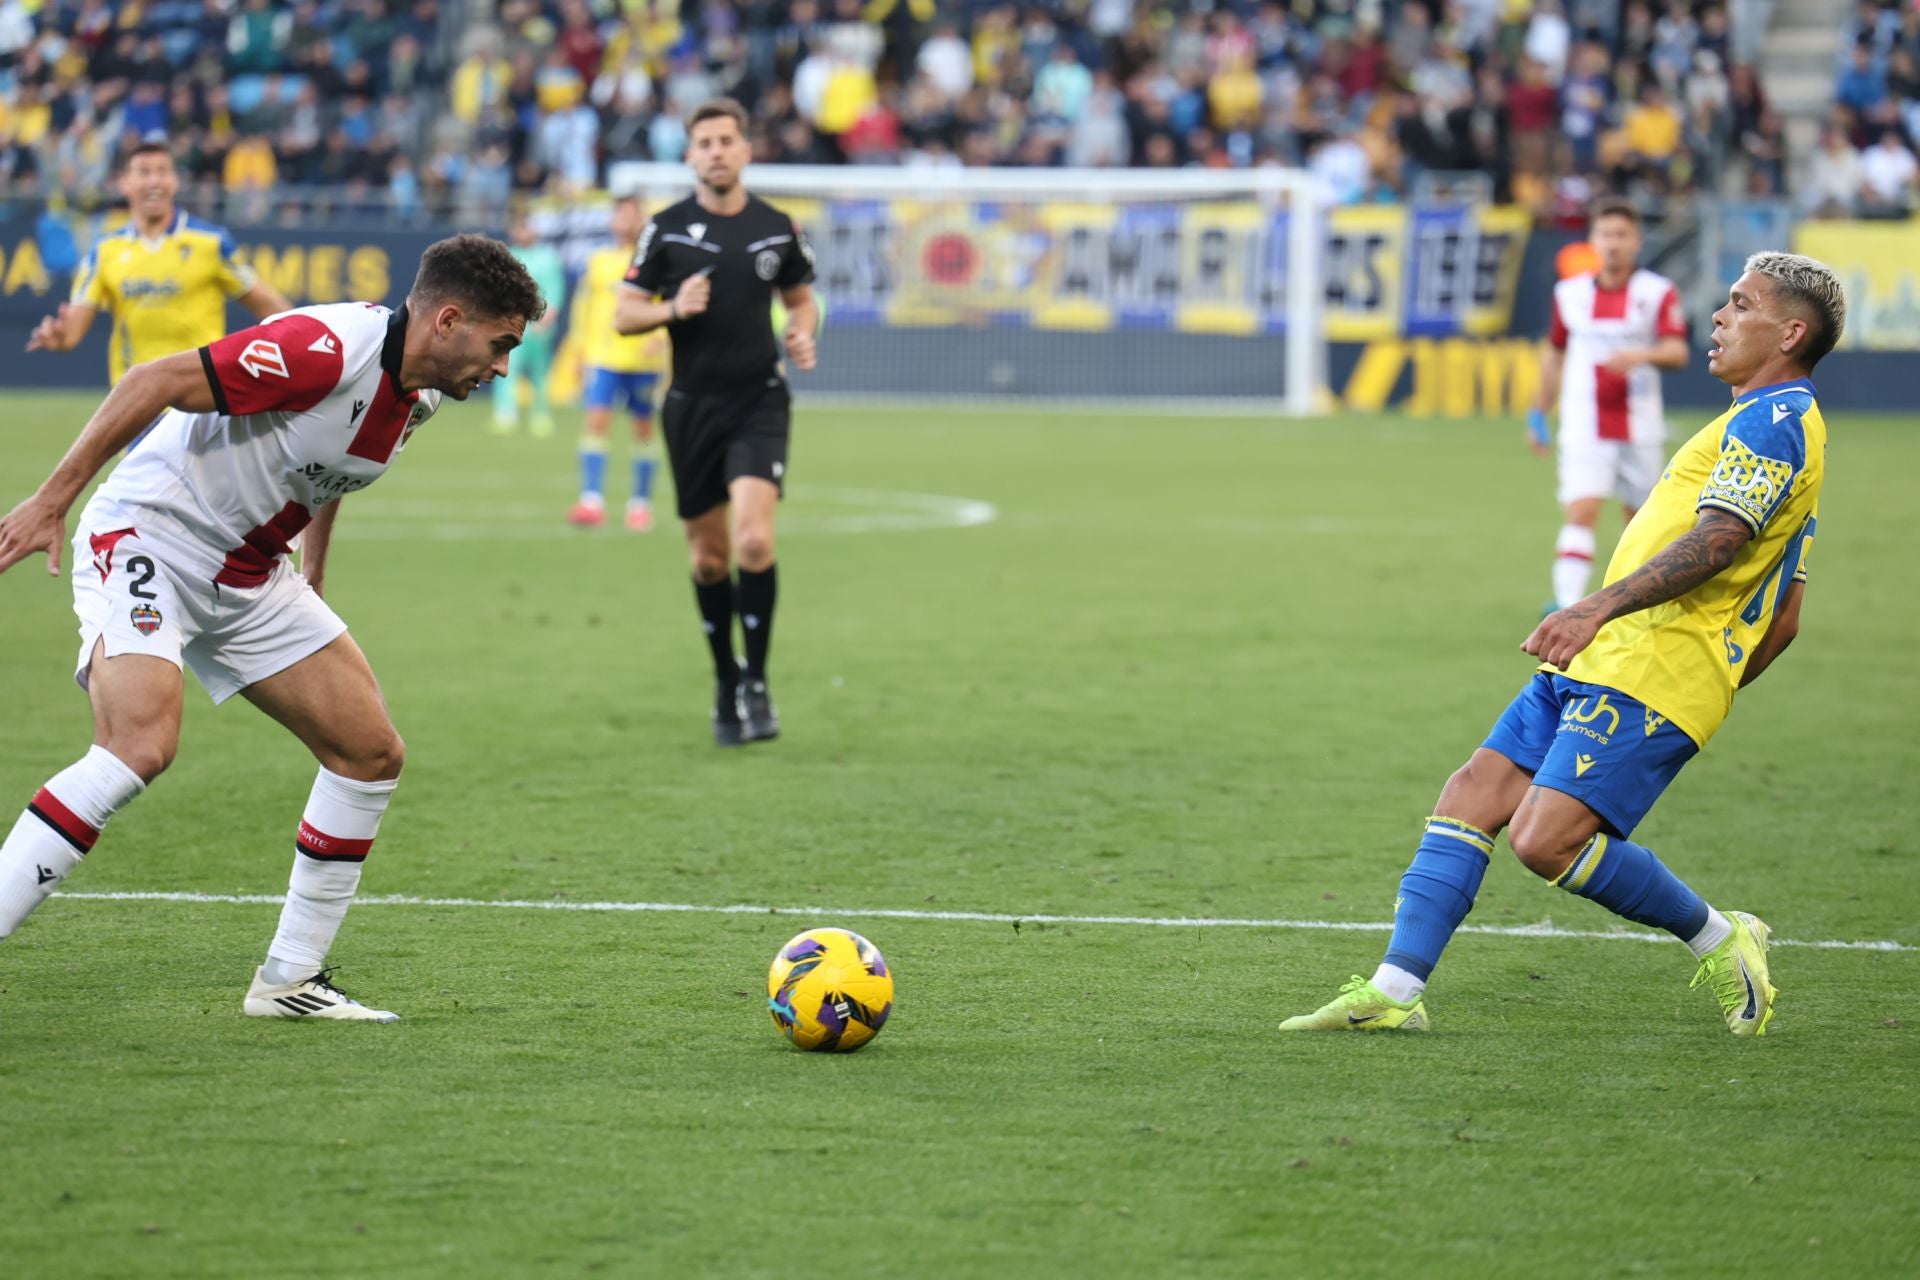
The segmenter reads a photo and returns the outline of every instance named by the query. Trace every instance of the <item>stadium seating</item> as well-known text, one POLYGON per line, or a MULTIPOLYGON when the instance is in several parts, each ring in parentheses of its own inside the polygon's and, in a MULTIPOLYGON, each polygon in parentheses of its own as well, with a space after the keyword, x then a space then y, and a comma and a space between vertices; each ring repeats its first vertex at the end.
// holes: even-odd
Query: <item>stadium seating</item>
MULTIPOLYGON (((0 1, 0 174, 13 186, 97 199, 126 140, 160 132, 173 141, 201 207, 308 189, 324 208, 375 208, 402 216, 493 215, 518 191, 596 186, 610 162, 678 157, 687 113, 702 98, 727 92, 749 105, 761 161, 914 165, 1310 166, 1342 204, 1413 199, 1432 178, 1472 173, 1490 195, 1565 217, 1601 190, 1627 191, 1649 204, 1717 187, 1766 193, 1785 182, 1775 121, 1722 3, 1567 0, 1251 0, 1221 5, 1093 0, 1085 4, 910 0, 306 0, 0 1)), ((1909 21, 1881 23, 1895 93, 1913 87, 1909 21)))

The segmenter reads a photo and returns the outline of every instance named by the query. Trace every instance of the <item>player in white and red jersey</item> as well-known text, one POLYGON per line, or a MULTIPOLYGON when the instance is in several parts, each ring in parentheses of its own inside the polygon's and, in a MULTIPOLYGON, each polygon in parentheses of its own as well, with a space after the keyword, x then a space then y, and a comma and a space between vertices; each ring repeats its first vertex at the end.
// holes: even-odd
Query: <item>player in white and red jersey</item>
POLYGON ((1540 395, 1529 417, 1530 439, 1536 454, 1549 452, 1545 415, 1557 398, 1560 416, 1558 498, 1564 509, 1552 574, 1555 608, 1565 608, 1585 596, 1596 550, 1595 527, 1604 500, 1617 496, 1629 521, 1661 476, 1668 455, 1660 370, 1684 368, 1687 359, 1686 328, 1676 285, 1664 276, 1636 267, 1642 243, 1637 209, 1623 201, 1610 201, 1594 210, 1589 238, 1599 258, 1598 272, 1562 279, 1555 286, 1549 348, 1543 357, 1540 395))
POLYGON ((321 766, 297 832, 294 866, 279 926, 242 1006, 247 1015, 393 1021, 396 1015, 359 1005, 330 984, 323 966, 402 768, 403 749, 365 657, 320 595, 338 500, 381 476, 446 394, 459 400, 506 371, 510 352, 545 308, 536 285, 505 246, 480 236, 458 236, 430 247, 401 309, 343 303, 295 309, 195 350, 134 366, 110 393, 45 484, 0 521, 0 572, 40 550, 57 576, 68 508, 100 469, 157 416, 161 418, 138 452, 123 461, 82 510, 73 544, 73 593, 81 640, 75 677, 90 696, 96 729, 92 750, 38 791, 0 848, 0 940, 10 935, 91 849, 105 823, 168 767, 177 750, 186 666, 218 703, 238 692, 299 737, 321 766), (295 537, 303 538, 299 569, 286 558, 295 537))

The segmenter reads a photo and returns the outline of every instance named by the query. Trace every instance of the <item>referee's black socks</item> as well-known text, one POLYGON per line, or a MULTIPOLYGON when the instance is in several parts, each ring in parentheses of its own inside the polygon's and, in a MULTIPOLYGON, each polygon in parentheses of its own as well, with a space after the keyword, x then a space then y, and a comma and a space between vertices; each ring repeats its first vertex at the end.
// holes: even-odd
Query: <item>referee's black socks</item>
POLYGON ((763 572, 752 572, 743 567, 738 570, 735 603, 741 618, 745 643, 747 679, 764 680, 777 592, 777 564, 769 564, 763 572))
POLYGON ((739 679, 739 667, 732 648, 732 623, 734 608, 734 583, 724 577, 714 583, 702 583, 695 577, 694 586, 697 604, 713 658, 717 680, 730 685, 739 679))

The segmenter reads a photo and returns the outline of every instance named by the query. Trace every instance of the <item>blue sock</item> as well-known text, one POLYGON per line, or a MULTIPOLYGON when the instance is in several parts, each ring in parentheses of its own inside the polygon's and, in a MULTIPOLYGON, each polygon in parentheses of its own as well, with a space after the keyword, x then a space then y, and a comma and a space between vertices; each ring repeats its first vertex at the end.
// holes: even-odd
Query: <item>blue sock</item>
POLYGON ((592 448, 583 445, 580 452, 581 490, 583 495, 601 496, 604 492, 604 480, 606 464, 606 453, 604 449, 592 448))
POLYGON ((1429 819, 1421 843, 1401 882, 1393 933, 1383 962, 1405 970, 1424 981, 1429 977, 1448 941, 1470 910, 1485 873, 1493 846, 1493 838, 1479 828, 1454 819, 1437 816, 1429 819))
POLYGON ((1666 930, 1684 941, 1696 936, 1708 921, 1708 908, 1704 901, 1646 848, 1625 840, 1596 834, 1572 864, 1553 884, 1558 887, 1596 902, 1625 919, 1666 930))
POLYGON ((642 455, 632 461, 632 484, 631 495, 633 499, 643 502, 650 502, 656 463, 652 456, 642 455))

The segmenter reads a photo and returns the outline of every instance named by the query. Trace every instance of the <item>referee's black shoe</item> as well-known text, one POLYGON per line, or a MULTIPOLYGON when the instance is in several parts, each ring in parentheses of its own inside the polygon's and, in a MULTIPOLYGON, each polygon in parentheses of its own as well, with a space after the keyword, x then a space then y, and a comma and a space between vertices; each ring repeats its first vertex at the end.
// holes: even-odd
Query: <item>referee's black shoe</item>
POLYGON ((733 681, 723 680, 718 682, 712 721, 714 739, 717 745, 725 747, 736 747, 748 740, 743 731, 743 720, 741 712, 741 693, 745 684, 733 681))
POLYGON ((744 741, 750 742, 771 740, 778 737, 780 731, 778 717, 765 679, 746 676, 741 680, 739 699, 744 741))

